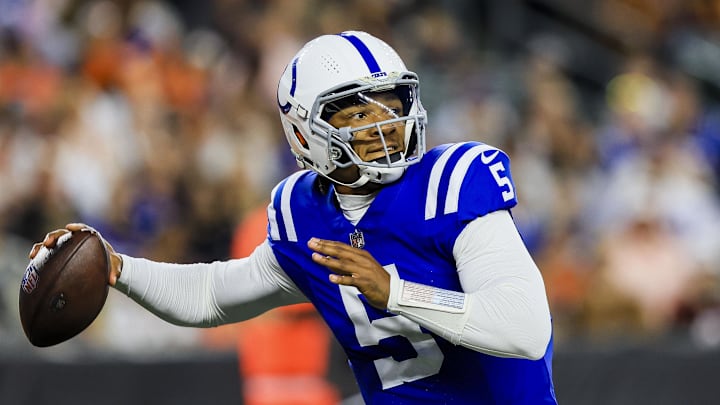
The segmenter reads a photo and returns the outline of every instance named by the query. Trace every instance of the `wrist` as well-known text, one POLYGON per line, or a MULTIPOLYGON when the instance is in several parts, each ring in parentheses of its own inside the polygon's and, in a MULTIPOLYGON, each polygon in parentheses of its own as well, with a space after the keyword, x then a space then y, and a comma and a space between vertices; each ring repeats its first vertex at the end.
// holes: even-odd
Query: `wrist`
POLYGON ((122 256, 114 252, 110 253, 110 266, 109 283, 111 286, 115 286, 118 280, 122 274, 124 262, 122 256))
POLYGON ((390 279, 389 288, 388 301, 386 306, 386 310, 390 312, 397 313, 398 305, 397 306, 398 288, 400 287, 401 281, 396 273, 390 271, 390 279))
POLYGON ((403 313, 405 309, 412 307, 428 309, 451 313, 465 313, 467 309, 467 295, 461 292, 443 289, 400 279, 398 275, 391 275, 390 290, 390 295, 388 301, 388 311, 395 313, 403 313))

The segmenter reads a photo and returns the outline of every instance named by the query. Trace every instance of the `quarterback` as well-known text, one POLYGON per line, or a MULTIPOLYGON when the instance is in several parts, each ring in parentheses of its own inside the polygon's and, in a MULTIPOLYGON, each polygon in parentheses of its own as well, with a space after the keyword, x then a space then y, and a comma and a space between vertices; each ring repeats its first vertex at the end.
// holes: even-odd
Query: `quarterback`
MULTIPOLYGON (((518 203, 507 154, 480 141, 449 144, 426 150, 426 112, 420 100, 418 75, 408 70, 396 51, 380 39, 363 32, 352 31, 322 36, 307 43, 288 64, 278 84, 277 105, 287 141, 301 169, 280 182, 271 192, 267 238, 248 258, 200 264, 160 263, 112 252, 111 285, 160 317, 179 326, 208 327, 241 321, 284 303, 312 302, 344 349, 364 399, 367 404, 557 404, 552 379, 552 326, 543 280, 514 223, 510 210, 518 203)), ((31 256, 43 245, 51 247, 60 235, 85 225, 74 224, 52 232, 33 248, 31 256)))

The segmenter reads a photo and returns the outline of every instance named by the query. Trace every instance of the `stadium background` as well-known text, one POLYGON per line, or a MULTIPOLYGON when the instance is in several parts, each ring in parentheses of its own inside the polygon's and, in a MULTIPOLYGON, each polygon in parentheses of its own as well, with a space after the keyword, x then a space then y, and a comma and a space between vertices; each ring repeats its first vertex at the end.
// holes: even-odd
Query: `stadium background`
MULTIPOLYGON (((241 403, 235 328, 211 331, 177 328, 161 322, 112 290, 102 316, 83 335, 52 349, 35 349, 23 337, 17 314, 18 287, 31 244, 50 230, 78 220, 94 225, 122 252, 166 261, 187 262, 229 258, 237 225, 267 200, 272 185, 295 169, 279 126, 273 91, 285 63, 305 41, 319 34, 361 28, 389 41, 422 80, 422 98, 429 113, 429 145, 472 139, 495 144, 510 153, 520 204, 513 213, 545 279, 554 320, 556 345, 555 378, 561 404, 710 404, 720 391, 714 379, 720 369, 720 45, 720 0, 520 0, 462 1, 381 0, 323 1, 260 0, 164 1, 0 0, 0 401, 4 404, 81 403, 241 403)), ((357 392, 341 355, 331 343, 328 378, 346 399, 357 392)))

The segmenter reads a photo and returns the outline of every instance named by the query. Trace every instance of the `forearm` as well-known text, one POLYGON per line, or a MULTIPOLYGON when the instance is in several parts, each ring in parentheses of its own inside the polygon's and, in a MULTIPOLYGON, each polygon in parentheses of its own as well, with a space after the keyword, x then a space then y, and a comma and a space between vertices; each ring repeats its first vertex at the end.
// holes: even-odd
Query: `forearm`
POLYGON ((212 294, 212 274, 219 271, 223 263, 185 265, 155 262, 123 255, 123 271, 115 286, 117 290, 127 295, 139 304, 164 320, 177 325, 205 327, 219 324, 222 314, 215 304, 212 294))
POLYGON ((478 219, 463 232, 456 245, 456 257, 461 282, 466 292, 460 293, 404 282, 393 274, 388 309, 392 312, 408 317, 422 326, 455 344, 488 354, 499 356, 537 359, 543 356, 550 338, 551 331, 549 310, 541 276, 515 229, 508 213, 493 213, 491 217, 478 219), (426 305, 419 297, 436 296, 435 303, 441 302, 440 297, 449 295, 453 299, 446 299, 443 305, 426 305), (422 291, 422 295, 412 292, 418 289, 422 291))
POLYGON ((184 326, 207 327, 244 320, 277 306, 288 303, 301 302, 302 298, 298 296, 295 287, 284 275, 277 265, 267 245, 262 245, 250 257, 231 261, 196 264, 176 264, 155 262, 123 255, 123 271, 115 287, 119 291, 127 295, 154 314, 171 323, 184 326))
MULTIPOLYGON (((549 336, 549 319, 543 310, 536 311, 538 303, 534 304, 525 297, 525 292, 514 283, 501 283, 497 286, 470 294, 463 293, 464 309, 455 313, 433 308, 427 308, 398 303, 395 297, 403 294, 402 280, 397 279, 392 282, 392 287, 391 298, 388 308, 391 312, 405 316, 454 344, 463 346, 484 353, 502 357, 530 358, 535 359, 542 357, 548 344, 549 336)), ((443 293, 438 288, 436 293, 443 293)))

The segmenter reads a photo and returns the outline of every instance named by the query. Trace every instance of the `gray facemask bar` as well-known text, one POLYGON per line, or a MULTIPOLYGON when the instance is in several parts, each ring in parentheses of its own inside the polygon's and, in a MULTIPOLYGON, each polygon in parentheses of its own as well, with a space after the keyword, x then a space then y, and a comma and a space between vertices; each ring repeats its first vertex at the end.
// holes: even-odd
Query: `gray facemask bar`
POLYGON ((416 126, 421 124, 416 117, 403 116, 378 122, 355 128, 345 127, 329 131, 326 138, 328 145, 328 155, 335 165, 339 167, 347 167, 353 164, 379 168, 402 167, 408 166, 413 164, 420 159, 415 159, 408 161, 405 160, 407 150, 400 152, 402 158, 393 163, 390 157, 382 127, 394 124, 399 122, 403 122, 403 131, 410 120, 414 121, 413 125, 416 126), (354 133, 364 131, 373 128, 377 129, 383 148, 385 155, 385 159, 380 158, 370 162, 362 161, 349 144, 355 138, 354 133), (351 161, 342 163, 337 160, 342 156, 342 152, 350 157, 351 161), (339 148, 343 151, 335 150, 332 148, 339 148), (377 161, 384 161, 388 163, 381 163, 377 161), (343 142, 338 142, 338 138, 343 142))
MULTIPOLYGON (((347 167, 353 165, 382 168, 405 167, 418 162, 425 152, 425 134, 423 129, 426 122, 426 118, 420 102, 418 81, 415 75, 411 73, 403 73, 410 78, 398 79, 386 84, 369 84, 363 81, 347 82, 328 91, 329 95, 321 96, 317 98, 311 110, 310 128, 315 134, 319 134, 325 137, 328 146, 327 151, 328 158, 338 167, 347 167), (406 115, 356 128, 336 128, 320 118, 320 107, 324 105, 351 95, 366 92, 379 92, 391 90, 401 85, 407 85, 412 88, 418 113, 406 115), (416 142, 416 151, 414 157, 406 158, 407 149, 409 145, 405 144, 405 150, 402 154, 402 158, 395 162, 391 162, 381 127, 387 125, 399 122, 405 122, 406 127, 411 120, 417 137, 416 142), (384 147, 386 163, 372 162, 366 162, 360 159, 349 144, 354 137, 353 133, 373 128, 377 128, 384 147), (343 88, 354 85, 358 85, 340 93, 332 94, 334 89, 343 88), (343 162, 337 161, 344 155, 350 158, 351 162, 343 162)), ((406 135, 405 143, 409 141, 406 135)))

